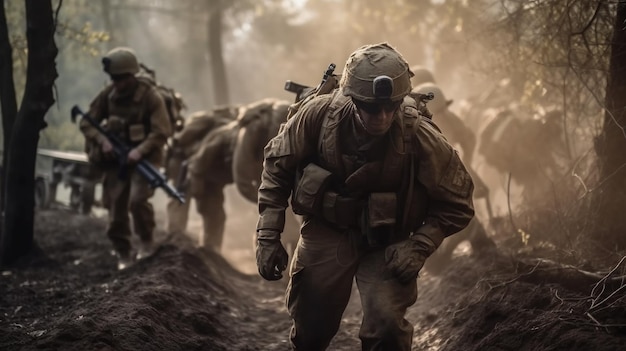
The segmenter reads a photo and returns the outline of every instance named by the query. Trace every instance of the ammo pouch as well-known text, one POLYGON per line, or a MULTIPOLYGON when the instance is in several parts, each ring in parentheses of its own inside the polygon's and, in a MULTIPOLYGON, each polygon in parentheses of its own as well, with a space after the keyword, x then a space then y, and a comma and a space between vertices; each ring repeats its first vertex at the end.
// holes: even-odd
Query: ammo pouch
POLYGON ((386 192, 384 193, 372 193, 370 194, 366 205, 362 213, 361 220, 361 224, 362 232, 367 240, 369 247, 378 247, 383 246, 389 243, 390 239, 394 232, 396 222, 397 196, 395 192, 386 192))
POLYGON ((303 169, 301 178, 297 183, 295 191, 292 198, 292 206, 294 213, 301 215, 320 215, 321 212, 324 195, 332 177, 332 173, 311 162, 303 169))
POLYGON ((360 225, 359 221, 363 208, 363 202, 353 198, 340 195, 335 192, 330 191, 323 194, 322 215, 323 219, 341 228, 354 228, 360 225))
POLYGON ((142 123, 138 123, 140 124, 132 124, 128 126, 127 134, 128 138, 131 144, 136 145, 142 142, 146 137, 146 128, 144 124, 142 123))
POLYGON ((130 124, 123 118, 115 115, 111 115, 106 121, 105 130, 113 134, 119 136, 123 140, 134 146, 139 144, 147 137, 147 132, 145 123, 138 123, 130 124))

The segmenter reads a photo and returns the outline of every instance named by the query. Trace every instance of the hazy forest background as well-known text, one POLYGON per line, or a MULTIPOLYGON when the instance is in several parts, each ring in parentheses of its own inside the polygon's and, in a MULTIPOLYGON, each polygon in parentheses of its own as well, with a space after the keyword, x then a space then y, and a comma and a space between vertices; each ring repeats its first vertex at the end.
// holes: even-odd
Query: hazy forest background
MULTIPOLYGON (((120 45, 132 47, 143 63, 156 70, 158 80, 180 92, 187 105, 186 113, 228 104, 246 104, 269 96, 293 100, 293 95, 282 89, 287 79, 310 85, 316 84, 329 63, 336 63, 340 71, 349 53, 363 44, 387 41, 396 47, 412 65, 419 64, 431 69, 447 97, 455 101, 450 108, 461 116, 478 134, 486 108, 512 107, 525 118, 532 119, 554 109, 564 112, 559 121, 566 147, 560 166, 562 173, 553 179, 549 203, 539 217, 549 224, 543 231, 561 239, 557 243, 576 248, 579 238, 591 233, 608 248, 626 248, 626 216, 622 215, 626 187, 623 167, 626 163, 624 121, 626 70, 624 23, 626 13, 624 1, 600 0, 546 0, 524 1, 492 0, 189 0, 53 0, 52 4, 56 17, 57 72, 54 91, 55 104, 48 111, 45 119, 47 126, 40 132, 39 147, 81 151, 84 139, 69 117, 70 107, 76 104, 85 107, 109 81, 101 68, 100 58, 107 50, 120 45)), ((26 84, 27 48, 24 1, 3 0, 13 55, 13 71, 17 101, 21 99, 26 84)), ((535 145, 530 153, 542 153, 542 145, 535 145)))
MULTIPOLYGON (((586 1, 406 0, 383 2, 369 0, 267 0, 261 1, 175 0, 63 0, 58 16, 56 41, 59 48, 57 60, 56 103, 47 116, 48 127, 41 132, 40 146, 68 150, 82 150, 82 136, 69 121, 69 110, 75 103, 85 107, 103 86, 110 83, 101 68, 100 57, 111 48, 122 45, 135 49, 141 61, 156 70, 159 81, 180 91, 188 106, 187 112, 212 108, 219 104, 243 104, 267 97, 293 99, 293 95, 283 90, 284 81, 288 79, 307 84, 315 84, 329 63, 336 63, 339 71, 351 51, 363 44, 387 41, 399 49, 410 63, 424 65, 434 72, 438 83, 449 97, 458 102, 498 88, 502 79, 513 79, 511 97, 536 109, 541 104, 577 104, 567 112, 584 117, 580 125, 570 126, 593 132, 598 130, 601 120, 591 118, 602 112, 604 81, 609 56, 582 52, 586 45, 597 46, 592 40, 608 41, 613 25, 610 13, 611 1, 586 1), (590 39, 583 31, 594 15, 596 3, 605 3, 588 33, 593 35, 590 39), (227 82, 214 82, 224 73, 227 82), (222 64, 225 72, 213 73, 222 64)), ((5 0, 11 43, 14 50, 14 73, 18 98, 24 87, 27 56, 23 1, 5 0)), ((451 106, 458 111, 463 105, 459 103, 451 106)))

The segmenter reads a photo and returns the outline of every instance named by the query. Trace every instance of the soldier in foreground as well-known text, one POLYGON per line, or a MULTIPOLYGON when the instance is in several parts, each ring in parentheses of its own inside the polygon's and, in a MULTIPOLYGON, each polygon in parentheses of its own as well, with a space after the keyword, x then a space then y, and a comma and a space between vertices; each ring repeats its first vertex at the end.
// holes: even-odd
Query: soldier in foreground
POLYGON ((291 265, 286 300, 293 323, 289 339, 294 350, 325 350, 336 333, 351 293, 353 278, 357 282, 363 310, 363 319, 359 335, 363 350, 411 350, 413 327, 405 318, 406 311, 417 299, 417 277, 425 261, 438 247, 444 238, 461 230, 469 223, 474 213, 472 201, 473 183, 459 156, 432 123, 418 113, 417 101, 410 97, 412 74, 406 61, 393 47, 384 43, 359 47, 347 60, 338 89, 331 93, 318 96, 302 106, 265 148, 265 159, 258 199, 260 216, 257 226, 257 265, 261 276, 268 280, 280 280, 289 258, 280 241, 290 196, 294 211, 304 216, 300 239, 291 265))
POLYGON ((161 165, 164 147, 171 128, 165 104, 163 100, 152 83, 138 78, 139 64, 134 52, 130 48, 119 47, 110 51, 102 60, 105 72, 110 76, 112 83, 99 93, 91 103, 88 114, 108 131, 133 148, 125 157, 125 162, 118 162, 115 158, 113 146, 109 140, 83 119, 80 123, 80 127, 86 139, 86 150, 90 162, 104 173, 103 193, 107 194, 107 208, 109 212, 109 221, 107 233, 118 256, 118 269, 125 269, 136 259, 147 257, 154 252, 153 233, 155 226, 154 208, 149 201, 155 191, 134 168, 138 161, 144 159, 157 168, 161 165), (135 258, 132 254, 130 212, 133 218, 133 229, 141 240, 135 258))

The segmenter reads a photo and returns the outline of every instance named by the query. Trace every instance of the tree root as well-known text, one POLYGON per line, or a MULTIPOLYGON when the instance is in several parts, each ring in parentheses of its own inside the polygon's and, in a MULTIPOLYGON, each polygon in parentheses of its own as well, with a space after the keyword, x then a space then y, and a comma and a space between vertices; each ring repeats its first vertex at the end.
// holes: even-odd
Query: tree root
POLYGON ((608 273, 591 272, 580 269, 574 266, 568 265, 545 259, 538 259, 520 260, 517 264, 516 271, 521 274, 519 279, 528 282, 540 284, 558 284, 570 290, 586 294, 601 293, 598 290, 604 291, 611 290, 617 291, 626 289, 626 274, 615 275, 619 268, 626 260, 626 256, 608 273))

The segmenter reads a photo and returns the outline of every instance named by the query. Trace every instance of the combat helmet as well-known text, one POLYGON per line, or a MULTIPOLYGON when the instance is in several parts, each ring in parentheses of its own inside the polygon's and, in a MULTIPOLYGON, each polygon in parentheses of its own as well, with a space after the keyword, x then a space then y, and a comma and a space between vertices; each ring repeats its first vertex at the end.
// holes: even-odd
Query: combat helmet
POLYGON ((435 84, 435 79, 433 73, 428 69, 423 66, 415 65, 410 68, 414 75, 412 79, 413 86, 417 86, 421 84, 430 82, 435 84))
POLYGON ((434 83, 430 82, 431 83, 424 83, 417 86, 410 92, 413 94, 424 94, 433 93, 433 100, 429 101, 427 105, 429 110, 433 113, 438 113, 442 111, 449 106, 452 102, 451 100, 447 100, 441 89, 434 83))
POLYGON ((362 46, 351 54, 347 60, 341 78, 340 85, 343 95, 351 97, 355 100, 370 103, 393 101, 400 101, 411 92, 411 80, 412 74, 409 69, 409 65, 402 55, 387 43, 374 44, 362 46))
POLYGON ((110 75, 115 75, 130 74, 134 75, 139 72, 140 68, 137 58, 133 50, 127 47, 118 47, 109 51, 102 59, 103 67, 104 71, 110 75))

